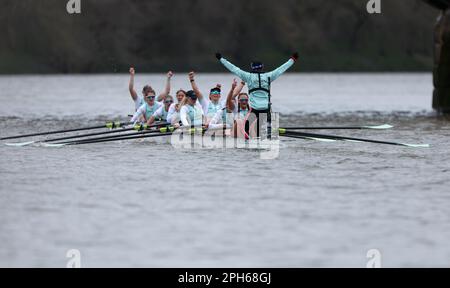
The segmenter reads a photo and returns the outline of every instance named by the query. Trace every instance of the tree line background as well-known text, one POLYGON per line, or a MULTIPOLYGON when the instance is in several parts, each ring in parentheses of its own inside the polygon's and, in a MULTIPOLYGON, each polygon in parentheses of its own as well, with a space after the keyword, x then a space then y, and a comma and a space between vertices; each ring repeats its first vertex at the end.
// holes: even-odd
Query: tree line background
POLYGON ((218 51, 237 64, 247 68, 250 61, 259 60, 272 67, 284 61, 295 51, 300 51, 301 64, 294 67, 299 71, 420 71, 431 70, 433 63, 433 27, 439 11, 418 0, 382 0, 382 15, 371 15, 366 12, 367 0, 224 0, 220 1, 210 0, 81 0, 82 14, 69 15, 66 10, 67 0, 1 0, 0 5, 0 73, 114 73, 127 71, 129 66, 135 66, 141 72, 159 72, 168 70, 185 71, 193 69, 204 72, 224 71, 213 55, 218 51))

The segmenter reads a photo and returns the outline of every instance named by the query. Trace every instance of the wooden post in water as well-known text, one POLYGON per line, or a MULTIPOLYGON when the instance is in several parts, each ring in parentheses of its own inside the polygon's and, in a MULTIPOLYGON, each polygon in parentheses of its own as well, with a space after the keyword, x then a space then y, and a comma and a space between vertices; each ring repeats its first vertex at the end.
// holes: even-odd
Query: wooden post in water
POLYGON ((450 113, 450 0, 424 0, 428 3, 442 11, 437 20, 434 33, 434 59, 433 80, 434 84, 433 101, 433 108, 440 113, 450 113))

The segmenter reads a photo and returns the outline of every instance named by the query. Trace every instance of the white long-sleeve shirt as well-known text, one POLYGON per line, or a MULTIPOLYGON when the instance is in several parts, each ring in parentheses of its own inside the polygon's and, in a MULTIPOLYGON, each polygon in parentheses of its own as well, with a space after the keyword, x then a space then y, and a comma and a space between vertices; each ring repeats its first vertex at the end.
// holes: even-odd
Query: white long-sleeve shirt
POLYGON ((180 120, 180 114, 176 109, 176 105, 179 105, 173 102, 169 108, 166 120, 168 123, 172 123, 179 122, 180 120))

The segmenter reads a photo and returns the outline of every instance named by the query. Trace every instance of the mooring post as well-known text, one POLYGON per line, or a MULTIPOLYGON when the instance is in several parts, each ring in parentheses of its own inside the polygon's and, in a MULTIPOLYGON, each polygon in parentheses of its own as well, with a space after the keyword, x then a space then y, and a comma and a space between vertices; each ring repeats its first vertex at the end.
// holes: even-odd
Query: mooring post
POLYGON ((450 113, 450 0, 424 0, 428 3, 442 11, 437 20, 434 33, 434 58, 433 79, 434 87, 432 108, 441 113, 450 113))

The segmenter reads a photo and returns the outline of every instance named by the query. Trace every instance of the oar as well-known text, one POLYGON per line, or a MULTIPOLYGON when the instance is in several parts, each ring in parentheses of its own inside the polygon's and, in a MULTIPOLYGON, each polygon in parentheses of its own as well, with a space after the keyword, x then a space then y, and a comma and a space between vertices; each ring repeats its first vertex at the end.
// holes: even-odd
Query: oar
POLYGON ((81 138, 93 136, 105 135, 109 134, 122 133, 122 132, 134 130, 139 131, 146 130, 154 127, 161 126, 166 126, 170 123, 164 122, 162 123, 156 123, 152 125, 140 124, 135 125, 134 127, 128 128, 123 128, 119 130, 114 130, 110 131, 93 133, 78 135, 56 138, 49 139, 37 141, 33 141, 18 143, 5 143, 5 145, 10 146, 16 146, 20 147, 25 146, 36 143, 44 143, 60 141, 65 140, 81 138))
POLYGON ((46 144, 46 146, 51 147, 60 147, 68 145, 76 145, 89 144, 100 143, 117 141, 128 140, 136 139, 149 138, 164 136, 171 135, 174 133, 170 132, 165 132, 167 133, 153 134, 144 134, 132 136, 120 137, 109 138, 105 139, 88 141, 78 141, 71 142, 64 144, 46 144))
POLYGON ((133 128, 124 128, 119 130, 115 130, 104 132, 92 133, 80 135, 69 136, 65 137, 55 138, 38 141, 33 141, 17 143, 5 143, 5 145, 10 146, 21 147, 26 146, 37 143, 46 143, 59 141, 73 139, 82 138, 92 136, 104 135, 109 134, 121 133, 125 131, 135 130, 134 126, 133 128))
POLYGON ((60 141, 74 139, 83 138, 93 136, 97 136, 104 135, 121 133, 127 131, 135 130, 139 131, 141 129, 137 129, 134 127, 130 128, 124 128, 119 130, 115 130, 103 132, 91 133, 87 134, 70 136, 57 138, 47 139, 48 140, 38 141, 44 143, 60 141))
POLYGON ((152 125, 140 124, 135 125, 134 127, 128 128, 124 128, 119 130, 115 130, 103 132, 85 134, 81 135, 76 135, 72 136, 64 137, 49 139, 43 141, 39 141, 44 143, 53 142, 72 139, 83 138, 93 136, 97 136, 111 134, 121 133, 127 131, 133 131, 131 130, 140 131, 147 130, 154 127, 162 126, 166 126, 170 123, 163 122, 165 123, 156 123, 152 125))
MULTIPOLYGON (((61 147, 67 145, 77 145, 95 143, 110 142, 114 141, 135 139, 156 137, 161 136, 172 135, 176 128, 171 126, 167 127, 164 127, 157 130, 144 131, 136 133, 131 133, 108 137, 103 137, 86 139, 59 143, 45 144, 45 146, 50 147, 61 147)), ((186 128, 179 128, 181 134, 185 133, 190 134, 201 133, 205 132, 205 128, 190 128, 184 127, 186 128)))
POLYGON ((173 127, 166 127, 156 130, 145 130, 137 132, 126 133, 118 135, 109 136, 101 137, 97 137, 71 141, 59 142, 53 144, 62 144, 66 145, 76 143, 98 141, 117 138, 126 137, 136 136, 148 134, 161 133, 171 132, 175 130, 175 128, 173 127))
POLYGON ((390 129, 394 127, 388 124, 382 124, 384 125, 370 126, 325 126, 319 127, 321 126, 315 127, 289 127, 281 128, 279 129, 292 130, 361 130, 368 129, 379 130, 390 129))
POLYGON ((280 131, 280 136, 295 138, 306 139, 332 141, 340 140, 344 141, 359 142, 364 142, 381 144, 401 146, 420 148, 429 147, 429 144, 411 144, 385 141, 368 139, 349 137, 332 135, 328 135, 311 133, 306 133, 286 130, 284 131, 280 131))
POLYGON ((49 135, 56 134, 60 134, 64 133, 82 131, 91 130, 105 128, 113 129, 122 127, 131 123, 123 122, 109 122, 103 125, 86 127, 72 129, 60 130, 36 133, 11 136, 0 138, 0 140, 7 140, 21 138, 39 136, 49 135))

